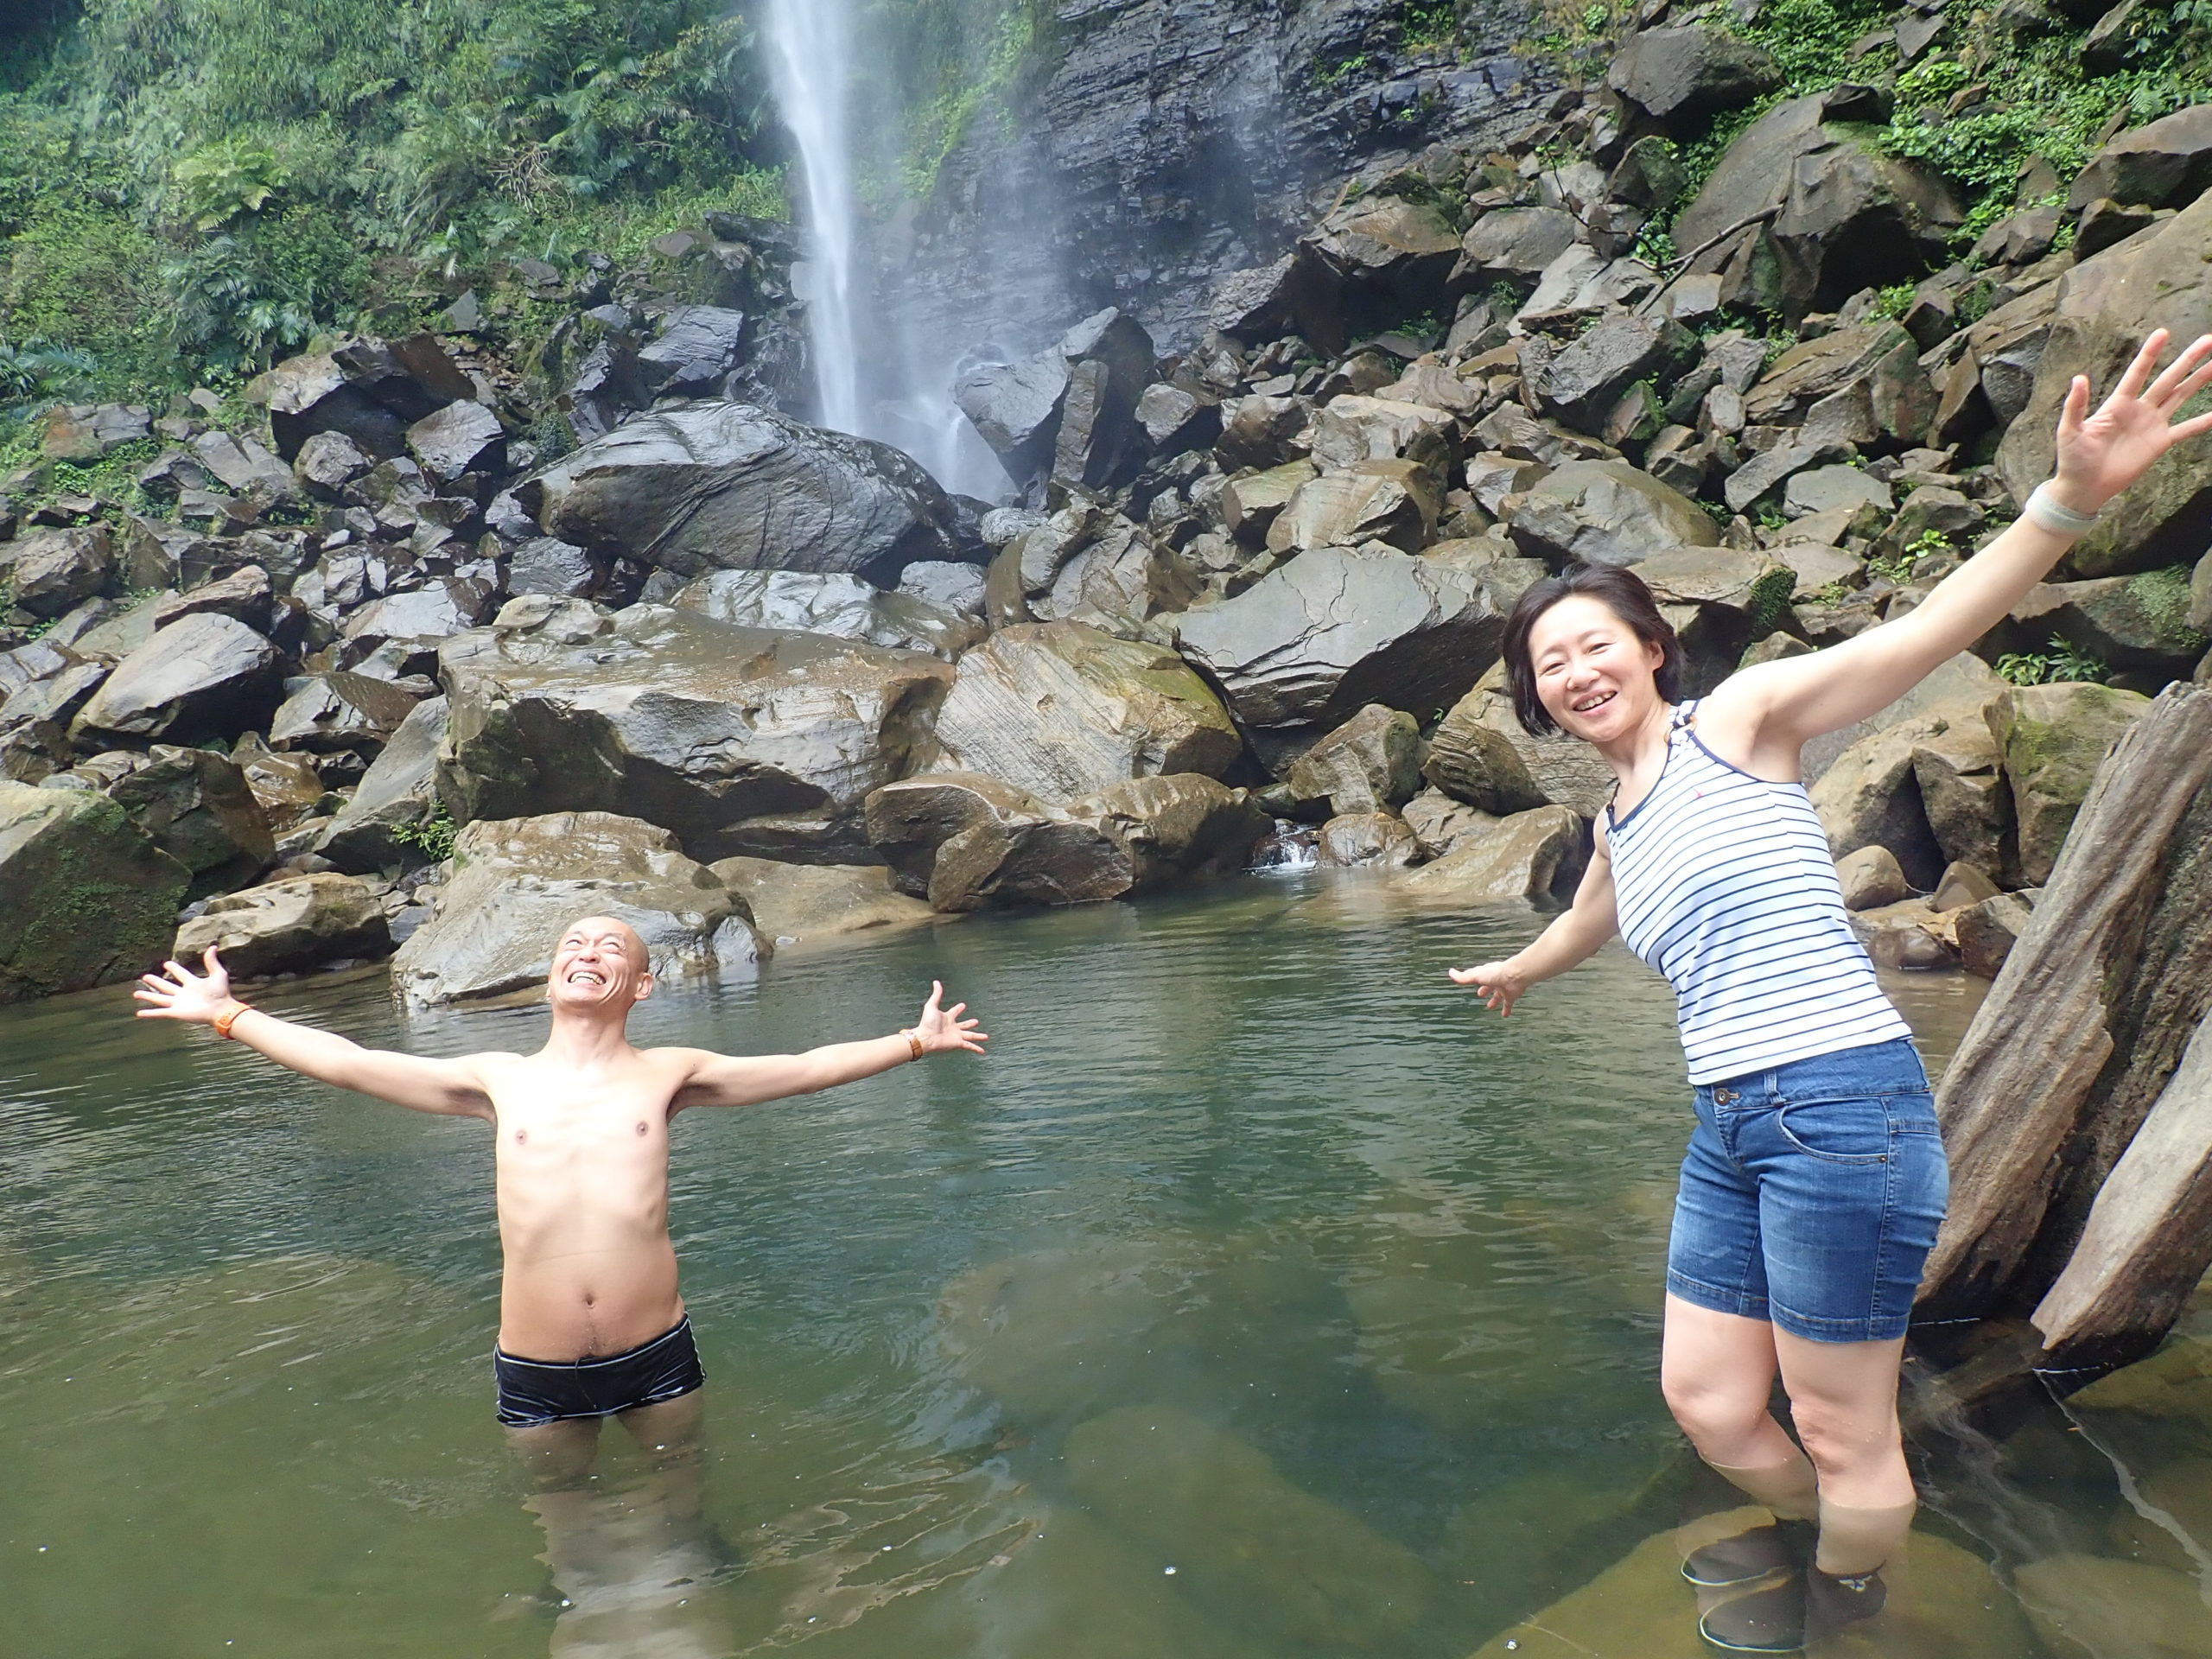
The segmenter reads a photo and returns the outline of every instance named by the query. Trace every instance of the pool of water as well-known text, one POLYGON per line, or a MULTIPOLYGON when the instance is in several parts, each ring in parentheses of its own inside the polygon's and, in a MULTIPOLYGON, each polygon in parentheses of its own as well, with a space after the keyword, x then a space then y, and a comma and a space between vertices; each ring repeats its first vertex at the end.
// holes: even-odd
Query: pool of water
MULTIPOLYGON (((206 1033, 130 1020, 121 989, 0 1013, 0 1653, 46 1656, 600 1655, 668 1659, 783 1649, 909 1659, 1237 1659, 1243 1656, 1697 1653, 1693 1609, 1661 1540, 1730 1499, 1684 1453, 1656 1390, 1660 1268, 1688 1106, 1666 988, 1617 949, 1497 1020, 1442 979, 1446 965, 1507 953, 1541 925, 1533 913, 1407 914, 1370 882, 1303 873, 1150 903, 987 919, 774 963, 757 984, 655 998, 634 1022, 638 1039, 766 1052, 897 1027, 937 976, 987 1018, 990 1058, 938 1060, 813 1098, 677 1121, 672 1217, 709 1382, 702 1456, 686 1462, 610 1432, 589 1478, 550 1493, 513 1465, 490 1410, 498 1271, 486 1132, 307 1084, 206 1033)), ((1949 1420, 1916 1435, 1931 1497, 1898 1615, 1851 1653, 2018 1656, 2042 1651, 2015 1574, 2075 1557, 2156 1573, 2165 1592, 2212 1580, 2212 1558, 2190 1555, 2187 1495, 2153 1503, 2138 1476, 2212 1455, 2187 1387, 2088 1433, 2056 1407, 2012 1414, 1999 1438, 1949 1420)), ((276 987, 264 1004, 379 1044, 443 1052, 533 1045, 535 1011, 402 1017, 375 976, 276 987)), ((1973 1011, 1972 982, 1924 976, 1900 993, 1938 1065, 1973 1011)))

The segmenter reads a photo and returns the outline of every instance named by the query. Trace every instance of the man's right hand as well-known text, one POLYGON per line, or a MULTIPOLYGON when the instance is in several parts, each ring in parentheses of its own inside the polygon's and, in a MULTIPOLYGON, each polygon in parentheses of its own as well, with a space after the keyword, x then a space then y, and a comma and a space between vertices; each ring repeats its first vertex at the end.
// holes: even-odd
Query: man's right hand
POLYGON ((1521 995, 1526 990, 1528 981, 1507 962, 1497 962, 1471 968, 1450 969, 1449 976, 1455 984, 1477 988, 1487 1007, 1508 1017, 1521 995))
POLYGON ((153 1005, 137 1011, 137 1018, 169 1019, 210 1024, 233 1003, 227 971, 221 963, 215 946, 207 947, 203 957, 204 974, 196 975, 175 960, 165 962, 163 975, 142 975, 141 986, 132 994, 137 1000, 153 1005))

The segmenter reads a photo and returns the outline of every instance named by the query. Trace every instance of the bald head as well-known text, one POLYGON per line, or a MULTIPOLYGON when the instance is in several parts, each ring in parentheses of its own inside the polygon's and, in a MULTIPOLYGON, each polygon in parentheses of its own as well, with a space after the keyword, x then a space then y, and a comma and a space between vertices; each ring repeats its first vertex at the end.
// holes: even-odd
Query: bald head
POLYGON ((650 950, 641 935, 629 924, 617 918, 595 915, 577 918, 564 930, 560 943, 564 945, 579 938, 600 938, 611 934, 623 941, 642 968, 650 971, 650 950))
POLYGON ((564 930, 555 949, 546 995, 558 1015, 563 1012, 594 1018, 626 1015, 629 1008, 652 991, 650 949, 636 929, 620 918, 595 914, 581 918, 564 930))

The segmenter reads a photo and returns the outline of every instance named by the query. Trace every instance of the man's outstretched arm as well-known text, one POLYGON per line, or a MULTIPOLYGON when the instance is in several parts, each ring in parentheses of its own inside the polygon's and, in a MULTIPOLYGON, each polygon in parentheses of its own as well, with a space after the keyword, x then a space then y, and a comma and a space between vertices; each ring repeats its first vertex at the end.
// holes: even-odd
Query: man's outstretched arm
POLYGON ((150 1005, 137 1011, 140 1019, 167 1019, 215 1026, 227 1015, 227 1034, 282 1065, 312 1078, 430 1114, 491 1117, 492 1104, 474 1058, 435 1059, 368 1049, 339 1035, 287 1020, 236 1001, 215 948, 208 948, 199 976, 174 960, 165 963, 163 975, 145 974, 134 996, 150 1005))
POLYGON ((673 1108, 747 1105, 823 1090, 874 1075, 928 1053, 957 1052, 982 1054, 989 1038, 976 1029, 978 1019, 962 1019, 966 1004, 942 1007, 943 985, 936 982, 912 1032, 817 1048, 798 1055, 729 1057, 701 1051, 683 1051, 691 1064, 689 1077, 675 1096, 673 1108))

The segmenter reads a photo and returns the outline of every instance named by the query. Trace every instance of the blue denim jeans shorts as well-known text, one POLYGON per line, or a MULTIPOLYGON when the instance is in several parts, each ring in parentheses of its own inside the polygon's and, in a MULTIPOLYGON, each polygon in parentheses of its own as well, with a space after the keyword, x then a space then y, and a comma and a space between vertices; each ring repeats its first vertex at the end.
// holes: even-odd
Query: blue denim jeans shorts
POLYGON ((1913 1045, 1903 1039, 1842 1051, 1695 1089, 1696 1126, 1682 1167, 1669 1255, 1668 1290, 1700 1307, 1764 1320, 1804 1339, 1835 1343, 1893 1339, 1904 1334, 1923 1270, 1947 1207, 1948 1166, 1927 1077, 1913 1045))

